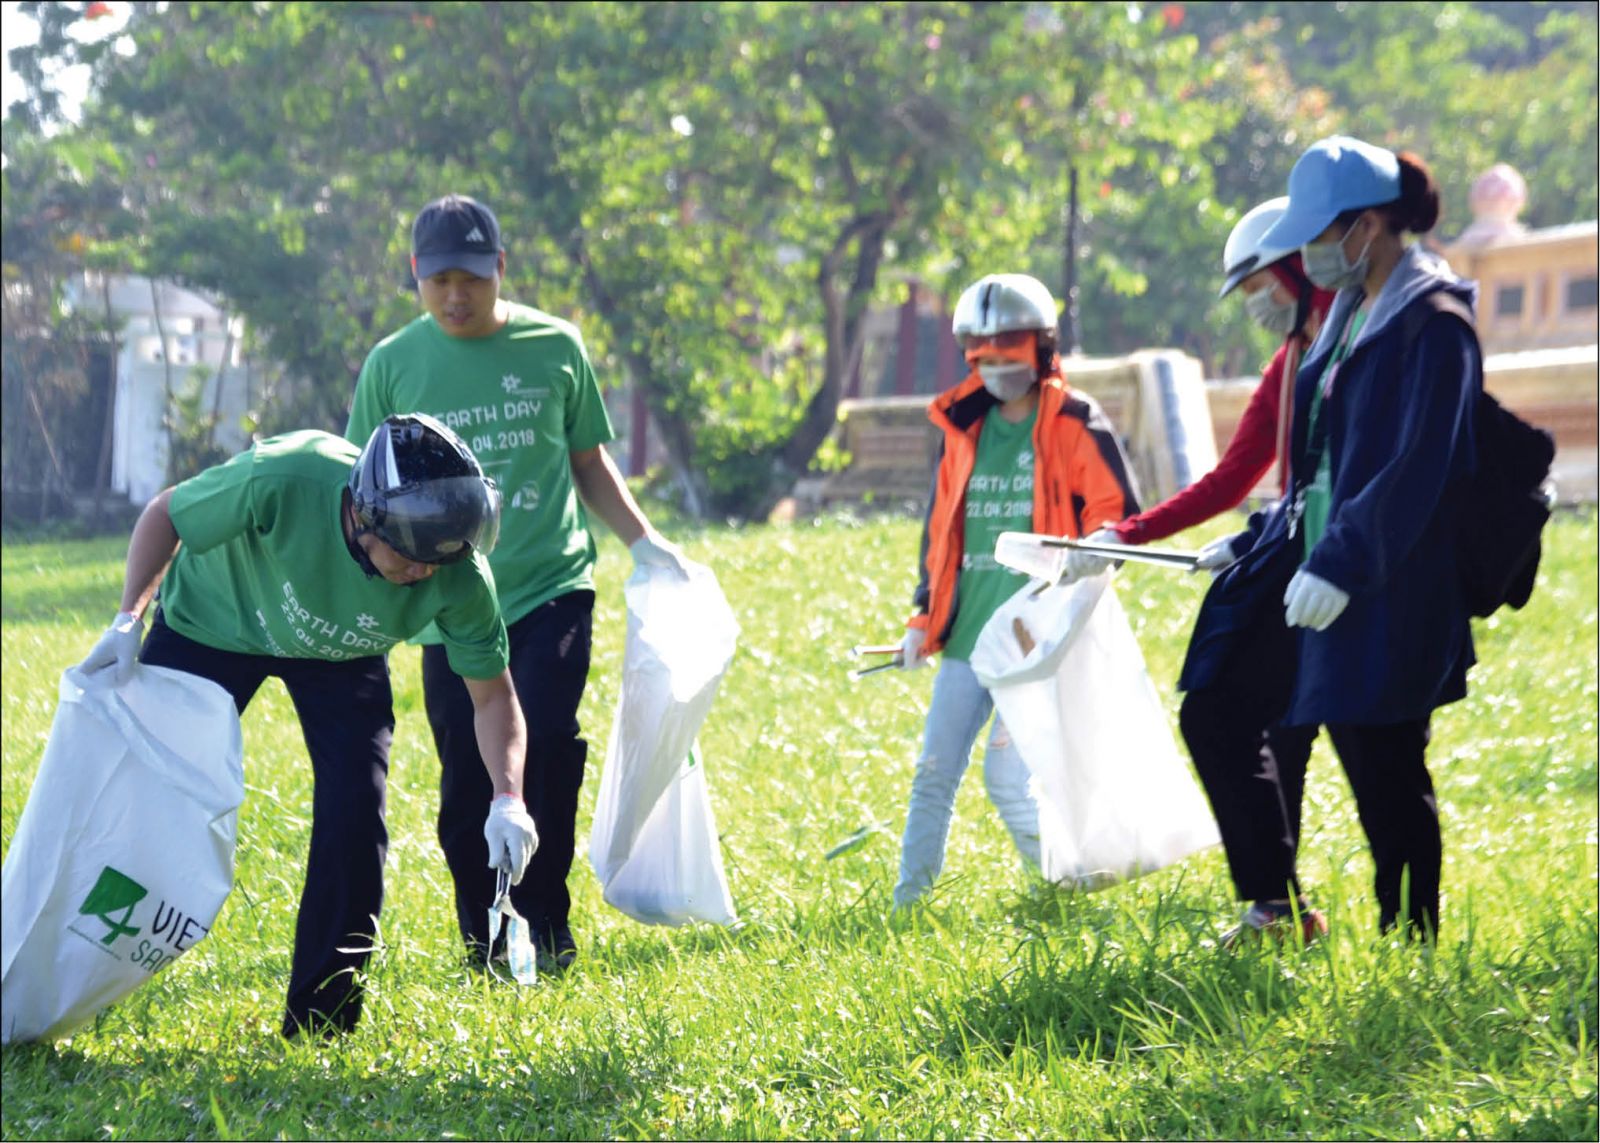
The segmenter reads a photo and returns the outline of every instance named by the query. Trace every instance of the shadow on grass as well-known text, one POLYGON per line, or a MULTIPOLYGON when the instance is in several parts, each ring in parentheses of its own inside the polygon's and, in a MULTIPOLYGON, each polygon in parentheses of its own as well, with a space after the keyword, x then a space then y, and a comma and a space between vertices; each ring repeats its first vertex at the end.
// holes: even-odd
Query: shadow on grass
POLYGON ((5 1137, 48 1139, 133 1138, 437 1138, 613 1138, 622 1117, 649 1114, 651 1077, 637 1073, 629 1055, 614 1047, 585 1046, 561 1052, 484 1052, 480 1044, 443 1063, 437 1049, 420 1066, 358 1034, 347 1043, 300 1045, 259 1038, 230 1052, 227 1047, 189 1050, 147 1049, 126 1060, 99 1059, 72 1048, 30 1044, 5 1048, 5 1137))

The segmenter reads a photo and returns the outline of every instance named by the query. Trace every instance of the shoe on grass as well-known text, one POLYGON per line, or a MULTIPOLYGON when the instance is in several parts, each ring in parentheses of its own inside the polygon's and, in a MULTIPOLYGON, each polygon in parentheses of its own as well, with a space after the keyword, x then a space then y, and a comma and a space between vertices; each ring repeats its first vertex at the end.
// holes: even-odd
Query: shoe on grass
POLYGON ((554 933, 540 932, 535 942, 535 954, 537 970, 541 973, 560 974, 570 969, 577 959, 576 944, 569 927, 563 925, 554 933))
POLYGON ((1238 924, 1223 934, 1220 943, 1223 948, 1233 948, 1247 941, 1263 938, 1269 938, 1280 944, 1292 942, 1304 947, 1327 935, 1328 926, 1325 914, 1308 906, 1303 901, 1298 908, 1298 933, 1296 933, 1296 908, 1288 902, 1255 901, 1246 911, 1238 924))

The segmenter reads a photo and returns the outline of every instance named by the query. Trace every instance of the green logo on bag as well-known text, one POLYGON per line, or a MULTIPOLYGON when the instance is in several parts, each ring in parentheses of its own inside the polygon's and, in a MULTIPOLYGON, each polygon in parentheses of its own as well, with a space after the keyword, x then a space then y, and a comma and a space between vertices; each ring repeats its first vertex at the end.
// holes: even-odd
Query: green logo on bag
POLYGON ((79 909, 80 915, 98 917, 109 929, 100 942, 109 947, 119 936, 136 936, 142 929, 130 924, 135 906, 148 895, 148 889, 107 865, 79 909))

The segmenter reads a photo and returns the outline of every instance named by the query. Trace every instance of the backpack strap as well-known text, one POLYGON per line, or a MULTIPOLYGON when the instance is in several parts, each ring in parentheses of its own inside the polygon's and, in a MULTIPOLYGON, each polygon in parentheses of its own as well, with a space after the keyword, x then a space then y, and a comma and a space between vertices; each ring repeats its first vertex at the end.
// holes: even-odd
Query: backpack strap
POLYGON ((1439 288, 1405 308, 1400 317, 1402 353, 1407 354, 1418 340, 1424 327, 1436 316, 1443 314, 1455 317, 1468 327, 1476 339, 1477 333, 1474 315, 1468 306, 1451 291, 1439 288))

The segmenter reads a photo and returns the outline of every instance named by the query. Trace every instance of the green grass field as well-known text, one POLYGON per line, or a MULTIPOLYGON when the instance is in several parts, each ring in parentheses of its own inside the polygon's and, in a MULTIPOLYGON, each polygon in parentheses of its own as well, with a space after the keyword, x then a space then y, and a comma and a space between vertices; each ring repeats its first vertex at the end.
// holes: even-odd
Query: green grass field
MULTIPOLYGON (((962 785, 944 880, 933 905, 908 919, 888 916, 906 797, 933 671, 847 680, 849 645, 897 637, 910 589, 918 533, 913 521, 825 522, 687 534, 687 551, 715 568, 744 628, 740 648, 701 739, 741 929, 642 927, 605 906, 586 860, 587 833, 619 681, 626 553, 604 541, 593 674, 582 717, 593 748, 572 885, 582 961, 567 977, 526 990, 491 984, 462 970, 446 871, 433 836, 437 768, 423 714, 416 650, 394 654, 399 723, 391 773, 388 896, 363 1026, 336 1046, 287 1045, 277 1033, 309 823, 309 768, 286 694, 270 683, 244 718, 246 782, 235 890, 208 940, 70 1041, 3 1050, 3 1137, 22 1139, 289 1138, 1415 1138, 1596 1138, 1596 522, 1592 511, 1552 525, 1538 592, 1528 609, 1481 624, 1470 699, 1436 714, 1431 758, 1445 834, 1443 936, 1432 953, 1378 938, 1365 844, 1336 758, 1319 740, 1308 785, 1302 874, 1332 921, 1332 938, 1302 953, 1222 952, 1215 939, 1236 913, 1220 850, 1121 887, 1076 895, 1029 883, 975 773, 962 785), (829 861, 824 855, 861 830, 866 841, 829 861)), ((117 605, 124 541, 9 544, 3 550, 3 835, 8 847, 50 728, 60 671, 82 657, 117 605)), ((1174 680, 1203 584, 1161 569, 1129 565, 1117 584, 1175 724, 1174 680)))

